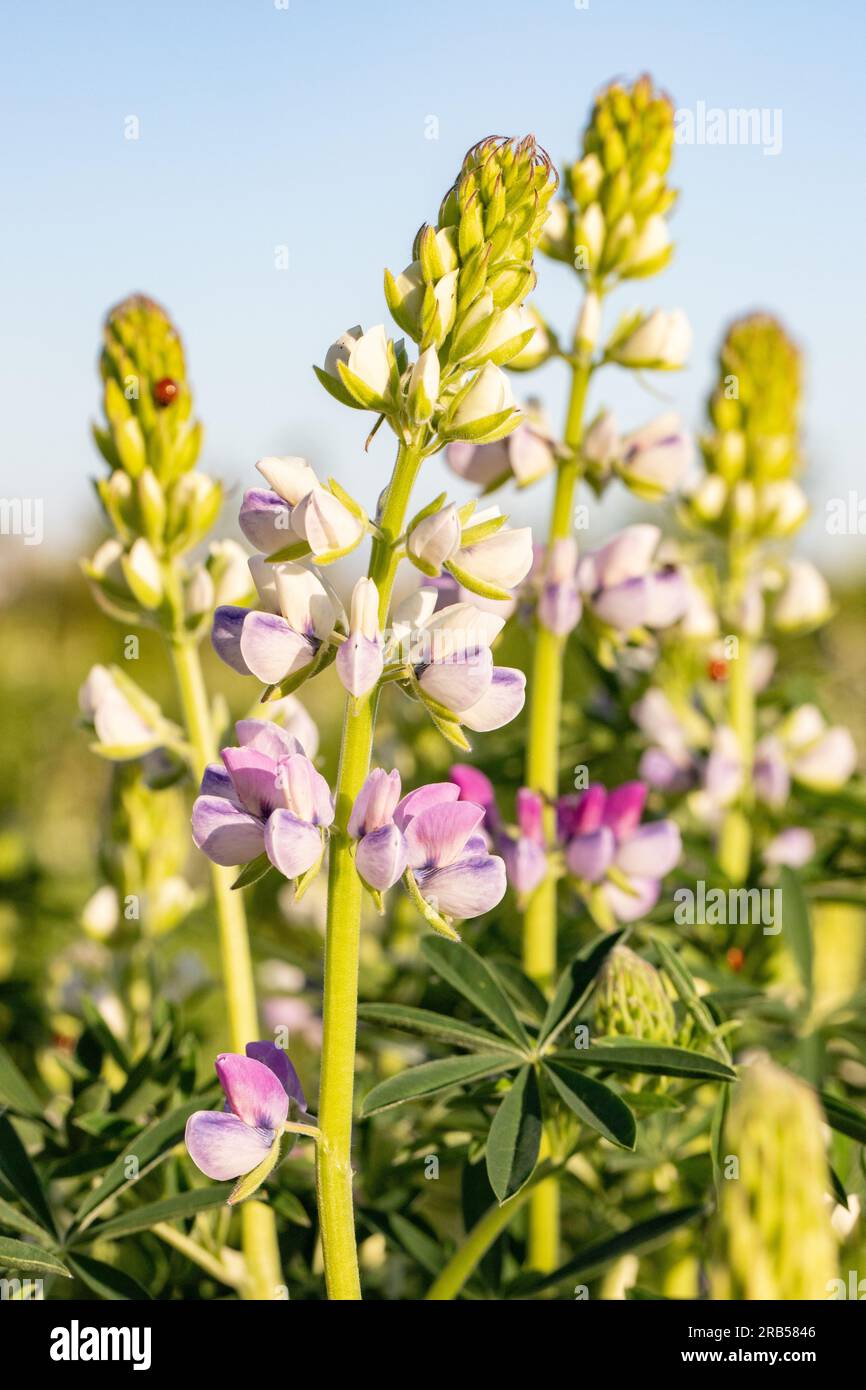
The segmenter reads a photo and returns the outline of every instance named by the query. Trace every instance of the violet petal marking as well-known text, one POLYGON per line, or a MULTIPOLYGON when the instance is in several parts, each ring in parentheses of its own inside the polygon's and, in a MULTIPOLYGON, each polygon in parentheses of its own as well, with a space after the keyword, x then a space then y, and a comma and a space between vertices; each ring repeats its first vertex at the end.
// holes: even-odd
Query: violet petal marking
POLYGON ((507 885, 505 865, 501 857, 484 854, 461 860, 452 864, 424 872, 417 877, 421 893, 441 914, 458 919, 466 919, 478 916, 492 909, 503 899, 507 885))
POLYGON ((299 1077, 286 1051, 268 1040, 248 1042, 245 1049, 246 1055, 268 1067, 277 1077, 289 1097, 297 1102, 301 1110, 306 1111, 307 1103, 299 1077))
POLYGON ((460 722, 474 732, 487 732, 501 727, 512 721, 524 706, 526 679, 524 672, 511 668, 494 667, 490 684, 481 698, 468 708, 460 711, 460 722))

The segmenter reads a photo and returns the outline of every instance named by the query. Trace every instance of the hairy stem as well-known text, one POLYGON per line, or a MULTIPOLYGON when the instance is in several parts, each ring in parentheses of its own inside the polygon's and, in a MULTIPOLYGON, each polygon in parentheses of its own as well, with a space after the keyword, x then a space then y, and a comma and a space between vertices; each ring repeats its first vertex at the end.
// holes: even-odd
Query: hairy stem
MULTIPOLYGON (((258 1023, 252 963, 244 905, 241 893, 230 890, 235 873, 227 868, 211 863, 210 868, 216 913, 231 1046, 234 1051, 243 1053, 247 1042, 258 1039, 258 1023)), ((192 749, 195 776, 200 778, 206 765, 217 760, 218 750, 197 645, 184 634, 177 633, 171 638, 170 647, 187 735, 192 749)), ((265 1204, 251 1200, 240 1205, 242 1245, 247 1271, 243 1297, 270 1302, 278 1298, 282 1280, 274 1214, 265 1204)))
MULTIPOLYGON (((556 826, 555 802, 559 787, 559 747, 561 719, 563 667, 567 639, 547 630, 536 619, 535 640, 529 689, 526 785, 541 794, 545 801, 544 822, 547 845, 555 844, 556 826)), ((579 476, 578 450, 582 436, 584 408, 591 372, 590 355, 588 349, 572 367, 572 380, 564 440, 572 452, 558 467, 547 545, 571 535, 575 492, 579 476)), ((555 977, 557 958, 557 885, 555 877, 549 874, 530 898, 523 920, 523 961, 526 972, 543 988, 550 988, 555 977)), ((556 1180, 551 1179, 533 1189, 531 1201, 528 1258, 531 1266, 545 1272, 555 1268, 559 1257, 559 1192, 556 1180)))
MULTIPOLYGON (((321 1136, 317 1145, 317 1182, 319 1217, 327 1293, 331 1300, 356 1300, 361 1298, 354 1225, 351 1156, 361 908, 363 889, 354 864, 347 827, 352 805, 370 769, 376 713, 376 697, 370 697, 355 710, 351 698, 346 699, 336 796, 336 813, 330 853, 325 954, 324 1013, 319 1125, 321 1136)), ((398 561, 396 551, 414 481, 422 459, 421 447, 401 445, 379 522, 380 537, 374 541, 369 570, 380 596, 380 625, 386 624, 398 561)))

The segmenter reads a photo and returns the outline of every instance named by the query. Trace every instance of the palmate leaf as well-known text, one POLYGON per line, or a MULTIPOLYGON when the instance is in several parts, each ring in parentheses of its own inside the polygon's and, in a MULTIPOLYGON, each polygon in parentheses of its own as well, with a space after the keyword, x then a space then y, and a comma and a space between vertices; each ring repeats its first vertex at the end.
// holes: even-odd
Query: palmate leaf
POLYGON ((694 1204, 655 1216, 614 1235, 606 1237, 586 1247, 573 1258, 548 1275, 532 1278, 522 1278, 515 1284, 513 1292, 523 1298, 554 1288, 566 1279, 583 1282, 596 1276, 613 1260, 632 1252, 644 1252, 661 1243, 676 1230, 697 1218, 703 1211, 702 1205, 694 1204))
POLYGON ((501 1037, 458 1019, 420 1008, 396 1004, 378 1003, 361 1005, 358 1012, 363 1021, 397 1029, 453 1046, 488 1052, 503 1049, 506 1045, 501 1037))
POLYGON ((554 1054, 555 1058, 575 1068, 600 1067, 607 1070, 633 1072, 701 1080, 734 1081, 737 1073, 731 1067, 717 1059, 679 1047, 651 1044, 629 1039, 609 1039, 585 1048, 576 1048, 571 1052, 554 1054))
POLYGON ((31 1243, 0 1236, 0 1267, 12 1269, 28 1275, 57 1275, 68 1278, 72 1277, 69 1270, 56 1254, 31 1243))
POLYGON ((521 1048, 529 1048, 530 1040, 516 1014, 504 988, 489 965, 464 943, 447 943, 436 938, 425 938, 422 942, 422 951, 428 962, 442 978, 497 1025, 498 1029, 521 1048))
POLYGON ((361 1107, 361 1115, 365 1118, 394 1106, 456 1086, 514 1069, 519 1063, 519 1058, 513 1053, 490 1053, 456 1056, 424 1063, 399 1073, 376 1085, 365 1097, 361 1107))
POLYGON ((221 1183, 173 1195, 155 1202, 141 1205, 103 1222, 95 1222, 78 1236, 76 1243, 80 1243, 103 1239, 114 1239, 148 1229, 161 1222, 172 1221, 192 1217, 203 1211, 221 1205, 227 1201, 233 1187, 233 1183, 221 1183))
POLYGON ((532 1066, 525 1066, 518 1073, 496 1112, 488 1136, 486 1148, 486 1167, 491 1186, 500 1204, 519 1191, 531 1176, 538 1160, 542 1130, 541 1103, 535 1071, 532 1066))
POLYGON ((587 1077, 577 1070, 563 1063, 549 1062, 544 1066, 545 1073, 560 1099, 585 1123, 611 1142, 627 1149, 633 1149, 636 1141, 636 1124, 632 1112, 622 1099, 610 1088, 597 1080, 587 1077))
POLYGON ((548 1041, 564 1028, 583 1006, 601 968, 610 952, 627 937, 629 929, 624 928, 617 931, 606 932, 583 947, 566 968, 559 980, 542 1025, 539 1039, 542 1043, 548 1041))

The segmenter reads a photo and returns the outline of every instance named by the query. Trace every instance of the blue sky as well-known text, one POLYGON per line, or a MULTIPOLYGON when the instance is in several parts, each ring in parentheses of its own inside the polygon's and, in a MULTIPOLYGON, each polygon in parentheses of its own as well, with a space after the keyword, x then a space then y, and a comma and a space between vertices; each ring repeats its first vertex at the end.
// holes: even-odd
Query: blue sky
MULTIPOLYGON (((688 3, 684 0, 593 0, 582 10, 571 0, 435 0, 425 5, 299 0, 189 0, 180 4, 43 0, 6 9, 1 105, 7 140, 7 217, 0 233, 7 278, 2 349, 4 494, 45 496, 47 539, 70 549, 93 508, 87 478, 98 470, 87 434, 97 404, 96 351, 104 308, 131 290, 144 289, 167 304, 182 329, 207 435, 204 463, 237 488, 249 482, 253 462, 265 452, 304 453, 372 505, 390 463, 384 433, 364 456, 364 418, 331 402, 309 369, 346 325, 386 320, 381 269, 404 267, 416 227, 434 214, 467 146, 488 133, 535 133, 557 162, 572 157, 593 91, 610 77, 650 71, 681 107, 759 107, 782 112, 782 152, 768 157, 757 146, 679 146, 672 179, 683 191, 673 225, 679 252, 665 275, 619 295, 619 302, 685 308, 696 330, 692 366, 654 388, 698 425, 722 326, 736 312, 762 306, 780 313, 808 352, 808 484, 819 515, 808 540, 828 561, 861 563, 862 539, 825 536, 823 502, 860 486, 866 406, 862 381, 864 176, 862 60, 866 12, 859 0, 688 3), (141 122, 138 141, 123 138, 130 114, 141 122), (288 270, 275 269, 275 247, 288 247, 288 270)), ((597 379, 597 399, 616 406, 625 425, 637 424, 662 407, 624 373, 609 372, 597 379)), ((537 303, 566 332, 577 304, 569 271, 543 263, 537 303)), ((531 380, 558 420, 565 399, 562 369, 554 364, 531 380)), ((541 489, 519 506, 540 515, 541 489)), ((434 462, 428 486, 432 496, 441 475, 434 462)))

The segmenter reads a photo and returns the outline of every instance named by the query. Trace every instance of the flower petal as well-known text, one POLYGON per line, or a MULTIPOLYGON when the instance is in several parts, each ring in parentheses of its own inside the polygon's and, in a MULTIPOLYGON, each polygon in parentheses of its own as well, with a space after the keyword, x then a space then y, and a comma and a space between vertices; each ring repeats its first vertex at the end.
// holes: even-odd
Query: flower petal
POLYGON ((577 877, 592 882, 597 882, 603 878, 613 858, 615 850, 615 840, 612 831, 605 825, 595 830, 578 835, 569 842, 566 852, 566 860, 569 870, 577 877))
POLYGON ((452 781, 458 786, 461 800, 472 802, 484 808, 486 825, 492 829, 498 824, 499 818, 493 785, 489 778, 473 766, 465 764, 455 764, 450 768, 449 775, 452 781))
POLYGON ((223 1053, 216 1058, 215 1069, 231 1111, 248 1126, 277 1132, 288 1116, 288 1096, 281 1082, 270 1067, 253 1058, 233 1053, 223 1053))
POLYGON ((245 1049, 246 1055, 268 1067, 276 1076, 289 1097, 296 1100, 301 1110, 306 1111, 307 1105, 302 1085, 295 1069, 286 1051, 268 1040, 248 1042, 245 1049))
POLYGON ((594 612, 602 621, 622 632, 628 632, 645 624, 650 607, 650 580, 646 578, 633 578, 609 588, 602 588, 592 595, 591 600, 594 612))
POLYGON ((633 892, 628 892, 608 880, 603 886, 602 892, 616 919, 623 922, 635 921, 652 910, 659 898, 661 887, 660 879, 632 877, 630 881, 633 892))
POLYGON ((608 793, 602 817, 602 823, 610 828, 618 840, 630 834, 639 825, 645 804, 648 790, 646 784, 640 781, 632 781, 620 785, 608 793))
POLYGON ((356 839, 380 829, 391 823, 400 796, 401 784, 400 774, 396 769, 388 773, 379 767, 370 772, 355 800, 348 824, 348 835, 356 839))
POLYGON ((190 1156, 200 1171, 213 1180, 221 1181, 236 1178, 249 1172, 265 1159, 272 1146, 274 1137, 272 1132, 250 1127, 232 1113, 198 1111, 188 1118, 185 1134, 185 1143, 190 1156))
POLYGON ((459 787, 452 782, 439 782, 425 785, 407 794, 396 806, 393 818, 398 827, 405 830, 412 818, 421 814, 431 807, 446 803, 454 803, 459 799, 460 793, 459 787))
POLYGON ((672 820, 662 820, 649 823, 639 828, 619 846, 616 857, 616 866, 630 877, 648 877, 660 879, 673 869, 678 862, 682 851, 681 835, 678 827, 672 820))
POLYGON ((292 537, 290 522, 291 509, 277 493, 266 489, 249 489, 244 494, 238 518, 240 528, 245 537, 255 549, 267 556, 290 544, 292 537))
POLYGON ((264 834, 264 846, 271 863, 288 879, 295 879, 312 867, 322 855, 323 843, 321 831, 310 823, 300 820, 288 810, 278 809, 269 817, 264 834))
POLYGON ((483 822, 484 809, 470 802, 459 801, 453 804, 434 805, 411 819, 405 830, 409 864, 414 868, 421 869, 452 864, 464 849, 467 841, 483 822))
POLYGON ((569 795, 560 798, 557 804, 558 835, 561 841, 567 842, 574 836, 596 830, 601 826, 608 794, 601 783, 593 783, 578 795, 569 795))
POLYGON ((242 807, 253 816, 265 820, 276 807, 281 804, 277 784, 277 764, 268 756, 253 749, 228 747, 222 750, 222 756, 242 807))
POLYGON ((424 897, 440 914, 463 920, 479 916, 495 907, 506 894, 507 881, 504 861, 498 856, 480 854, 447 866, 431 870, 421 876, 419 886, 424 897))
POLYGON ((214 613, 211 636, 212 645, 217 654, 230 668, 243 675, 251 674, 242 654, 240 644, 244 622, 250 610, 234 606, 219 606, 214 613))
POLYGON ((516 839, 503 839, 500 844, 502 856, 505 863, 508 880, 515 892, 521 895, 529 895, 541 882, 547 873, 547 857, 543 847, 534 840, 522 836, 516 839))
POLYGON ((220 764, 208 764, 204 771, 199 792, 200 796, 217 797, 227 800, 238 809, 243 809, 237 795, 230 775, 225 767, 220 764))
POLYGON ((372 640, 359 633, 352 633, 339 648, 336 659, 337 674, 344 688, 358 699, 373 689, 382 673, 384 662, 382 642, 376 640, 372 640))
POLYGON ((432 662, 420 675, 419 684, 423 692, 436 702, 455 712, 468 709, 478 702, 488 689, 492 681, 493 661, 489 648, 476 648, 460 657, 449 657, 442 661, 432 662))
POLYGON ((364 882, 374 889, 385 891, 391 887, 402 877, 407 861, 407 847, 404 834, 392 823, 363 836, 356 850, 356 868, 364 882))
POLYGON ((300 820, 315 826, 330 825, 334 817, 334 803, 328 783, 304 754, 293 754, 278 763, 277 780, 280 797, 279 804, 300 820))
POLYGON ((248 613, 243 625, 240 637, 240 654, 247 670, 267 684, 276 684, 284 678, 301 670, 313 660, 315 649, 307 637, 298 632, 280 615, 253 610, 248 613))
POLYGON ((244 864, 257 857, 264 849, 264 835, 261 821, 237 807, 221 796, 199 796, 193 805, 192 818, 192 831, 194 843, 215 863, 225 866, 244 864))
POLYGON ((667 567, 648 577, 649 595, 644 623, 651 628, 658 629, 670 626, 683 617, 689 605, 689 588, 682 571, 674 567, 667 567))
POLYGON ((499 728, 512 721, 521 710, 525 701, 526 676, 523 672, 513 668, 494 667, 490 684, 485 693, 470 708, 459 711, 460 722, 472 731, 485 732, 499 728))
POLYGON ((276 762, 295 753, 303 753, 307 751, 298 739, 280 725, 270 720, 245 719, 235 723, 235 733, 240 746, 262 753, 276 762))

